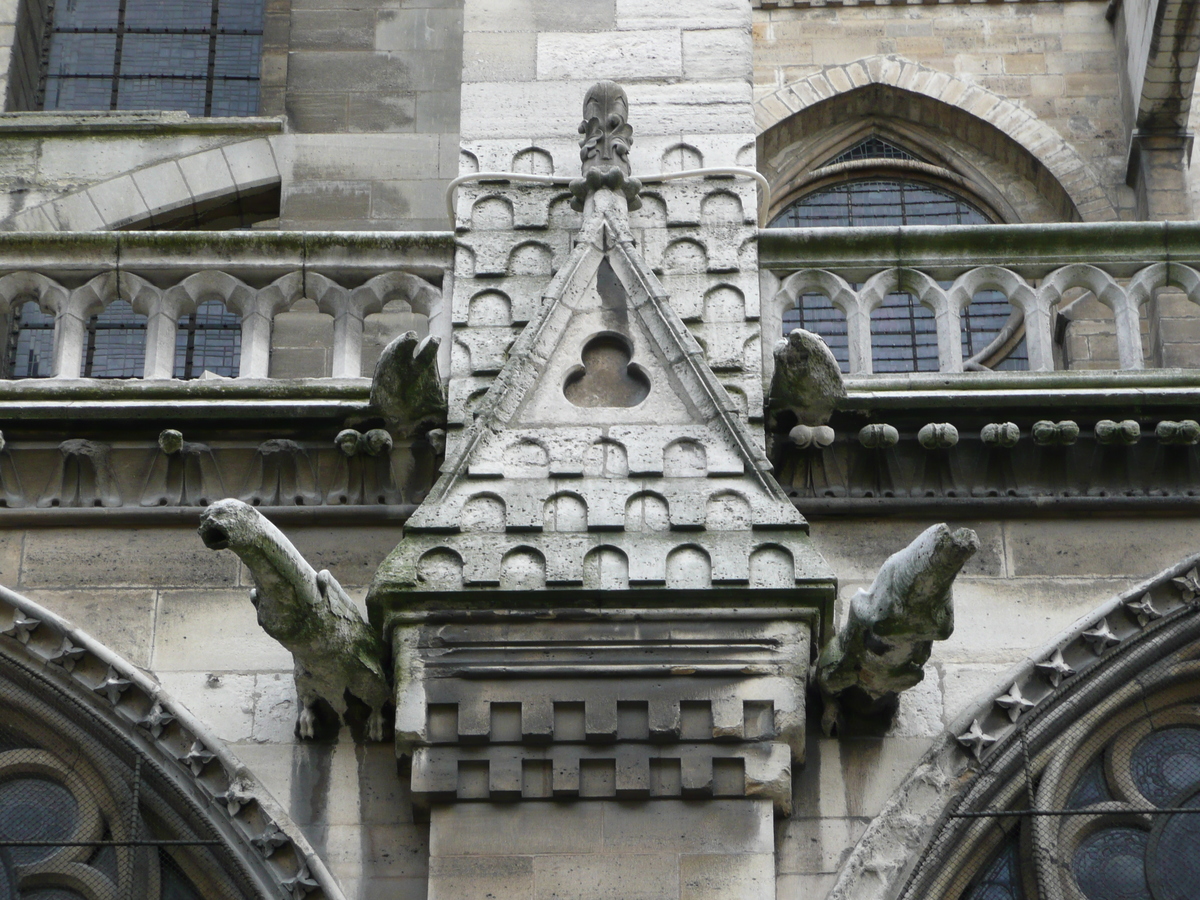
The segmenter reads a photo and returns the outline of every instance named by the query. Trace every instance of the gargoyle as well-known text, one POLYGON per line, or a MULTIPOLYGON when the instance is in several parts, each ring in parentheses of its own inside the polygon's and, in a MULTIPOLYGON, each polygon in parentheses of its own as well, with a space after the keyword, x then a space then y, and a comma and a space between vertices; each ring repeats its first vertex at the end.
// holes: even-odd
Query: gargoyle
POLYGON ((447 413, 447 396, 438 371, 437 357, 440 338, 431 335, 419 340, 416 333, 411 331, 394 338, 382 351, 374 372, 369 404, 382 415, 390 431, 406 436, 418 431, 421 425, 439 426, 444 424, 447 413))
POLYGON ((382 667, 383 645, 380 635, 369 626, 340 585, 326 569, 316 573, 283 534, 258 511, 240 500, 226 499, 214 503, 202 514, 199 532, 207 548, 232 550, 250 568, 256 587, 251 593, 260 626, 293 654, 295 681, 301 706, 297 727, 302 738, 313 738, 316 721, 314 706, 322 699, 342 715, 346 714, 348 694, 370 707, 367 729, 371 740, 383 739, 383 707, 391 701, 391 692, 382 667))
POLYGON ((923 667, 931 654, 933 640, 946 640, 953 632, 952 583, 964 564, 980 546, 976 533, 966 527, 952 531, 943 523, 927 529, 907 547, 886 559, 869 590, 859 590, 851 601, 848 621, 824 647, 816 666, 816 680, 826 704, 821 726, 827 735, 833 732, 842 706, 858 714, 894 713, 899 693, 918 684, 924 677, 923 667))
POLYGON ((801 329, 796 329, 774 346, 775 369, 773 374, 768 405, 772 411, 792 410, 799 424, 810 426, 824 425, 829 419, 838 402, 846 397, 846 392, 839 365, 831 350, 818 335, 801 329))

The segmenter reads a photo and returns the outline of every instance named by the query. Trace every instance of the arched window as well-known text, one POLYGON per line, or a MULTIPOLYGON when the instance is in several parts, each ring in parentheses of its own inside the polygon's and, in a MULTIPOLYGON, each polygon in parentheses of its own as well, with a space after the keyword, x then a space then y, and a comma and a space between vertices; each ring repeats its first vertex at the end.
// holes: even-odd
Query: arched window
POLYGON ((88 320, 87 339, 81 374, 85 377, 110 378, 142 378, 144 371, 146 317, 136 313, 127 301, 115 300, 104 311, 88 320))
POLYGON ((13 379, 50 377, 53 373, 54 315, 43 312, 36 301, 30 300, 14 305, 8 351, 8 376, 13 379))
MULTIPOLYGON (((920 168, 931 168, 915 154, 874 135, 858 142, 814 169, 814 176, 824 171, 839 180, 803 195, 784 208, 767 227, 859 227, 912 225, 982 225, 994 220, 974 203, 946 188, 917 178, 920 168)), ((889 294, 872 315, 872 370, 877 373, 939 370, 935 314, 906 291, 889 294)), ((980 292, 962 314, 963 356, 967 368, 1027 369, 1023 338, 1010 339, 1013 330, 1004 331, 1014 311, 1004 296, 997 291, 980 292)), ((796 307, 783 312, 784 334, 798 327, 815 332, 827 342, 845 372, 849 369, 845 316, 820 294, 805 294, 796 307)))
POLYGON ((227 310, 220 301, 211 300, 200 304, 195 312, 180 319, 177 332, 174 377, 182 379, 197 378, 206 371, 226 377, 236 377, 239 372, 241 341, 241 317, 227 310))
POLYGON ((263 0, 90 0, 49 3, 38 90, 38 107, 49 110, 184 110, 195 116, 250 116, 258 112, 263 15, 263 0))

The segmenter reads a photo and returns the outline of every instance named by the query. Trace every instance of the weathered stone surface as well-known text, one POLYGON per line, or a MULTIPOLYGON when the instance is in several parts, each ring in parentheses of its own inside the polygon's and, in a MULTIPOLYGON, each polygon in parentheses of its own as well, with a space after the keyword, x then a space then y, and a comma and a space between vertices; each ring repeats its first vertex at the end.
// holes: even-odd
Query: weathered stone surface
POLYGON ((383 415, 392 430, 407 434, 422 425, 431 425, 444 423, 446 412, 446 394, 438 373, 437 354, 441 339, 431 335, 421 339, 413 332, 408 332, 392 340, 383 350, 377 363, 371 389, 371 405, 383 415))
POLYGON ((222 500, 210 506, 201 518, 200 535, 210 550, 231 549, 248 565, 257 585, 251 595, 261 627, 291 651, 295 659, 296 686, 301 704, 298 729, 302 737, 312 738, 315 733, 318 700, 326 702, 338 713, 345 714, 347 693, 370 707, 367 730, 372 740, 383 739, 383 707, 391 702, 390 689, 382 668, 383 650, 379 635, 367 625, 359 611, 327 569, 318 573, 307 564, 287 539, 257 511, 238 500, 222 500))
POLYGON ((920 682, 934 640, 945 640, 953 632, 952 583, 967 559, 979 548, 978 536, 967 528, 952 532, 943 524, 926 529, 909 547, 887 559, 869 590, 858 592, 851 601, 848 620, 822 651, 816 667, 817 680, 827 704, 822 723, 828 735, 836 727, 842 702, 865 713, 887 704, 893 712, 896 694, 920 682))
POLYGON ((775 369, 772 379, 769 404, 774 410, 789 409, 794 412, 802 425, 813 426, 824 425, 846 392, 838 362, 823 340, 818 335, 796 328, 783 340, 776 344, 774 351, 775 369))

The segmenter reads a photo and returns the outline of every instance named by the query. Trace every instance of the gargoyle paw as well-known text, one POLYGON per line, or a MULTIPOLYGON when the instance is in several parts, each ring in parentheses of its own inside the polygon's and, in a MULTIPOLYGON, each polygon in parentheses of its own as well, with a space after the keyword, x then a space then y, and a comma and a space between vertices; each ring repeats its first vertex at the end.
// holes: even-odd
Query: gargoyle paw
POLYGON ((300 737, 306 739, 313 739, 316 721, 316 716, 311 705, 302 705, 298 718, 298 724, 300 737))

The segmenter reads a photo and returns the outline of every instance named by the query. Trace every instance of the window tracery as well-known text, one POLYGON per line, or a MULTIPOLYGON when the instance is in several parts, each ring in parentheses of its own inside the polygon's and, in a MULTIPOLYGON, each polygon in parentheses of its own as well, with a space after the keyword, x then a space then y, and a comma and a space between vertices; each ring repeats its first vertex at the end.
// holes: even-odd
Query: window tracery
MULTIPOLYGON (((908 166, 929 169, 930 165, 897 144, 872 134, 831 158, 814 172, 845 170, 838 182, 815 189, 790 203, 770 222, 769 227, 859 227, 909 225, 979 225, 993 223, 993 218, 964 197, 935 184, 915 179, 906 167, 888 172, 889 167, 908 166)), ((879 373, 939 370, 935 313, 910 292, 896 291, 885 296, 881 304, 871 312, 872 371, 879 373)), ((962 349, 966 369, 1028 369, 1020 315, 1001 292, 981 291, 961 313, 962 349)), ((784 334, 800 327, 818 334, 828 343, 844 372, 850 370, 845 314, 823 295, 812 293, 801 296, 797 305, 783 312, 784 334)))

